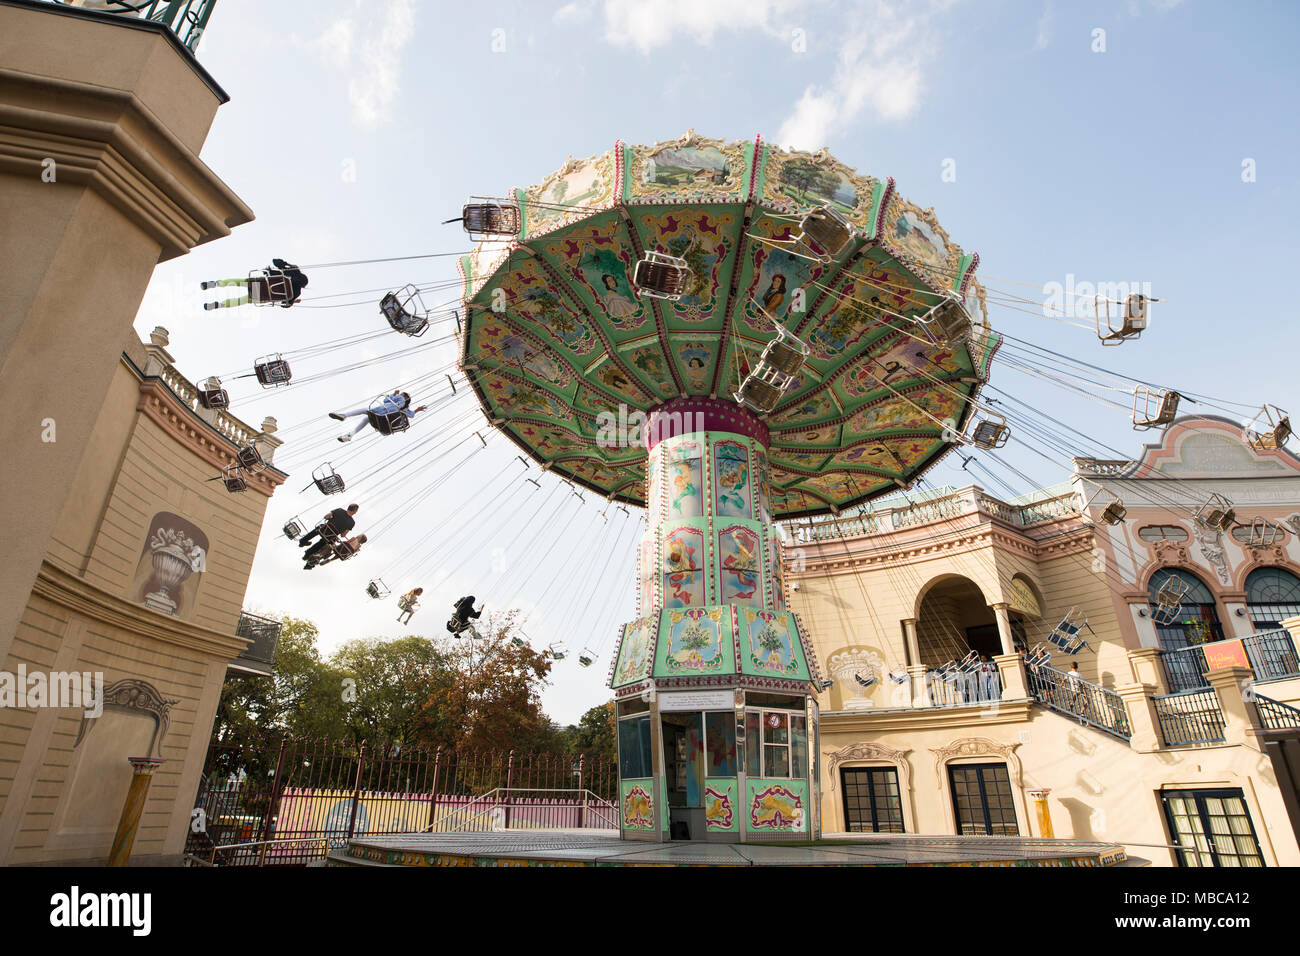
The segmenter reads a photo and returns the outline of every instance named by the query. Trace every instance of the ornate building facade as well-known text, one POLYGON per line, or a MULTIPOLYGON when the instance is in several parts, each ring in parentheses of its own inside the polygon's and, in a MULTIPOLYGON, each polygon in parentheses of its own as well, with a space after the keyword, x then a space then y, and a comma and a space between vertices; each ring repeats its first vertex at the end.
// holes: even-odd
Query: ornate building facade
POLYGON ((823 830, 1042 835, 1041 812, 1054 836, 1128 843, 1130 855, 1162 864, 1300 864, 1296 784, 1300 773, 1300 671, 1292 632, 1300 629, 1300 460, 1284 450, 1257 450, 1244 441, 1240 426, 1219 418, 1178 420, 1131 462, 1076 459, 1070 482, 1007 502, 975 486, 895 499, 865 514, 799 526, 786 550, 793 607, 800 612, 835 683, 820 696, 823 830), (1184 853, 1168 847, 1194 845, 1200 839, 1204 850, 1184 853))

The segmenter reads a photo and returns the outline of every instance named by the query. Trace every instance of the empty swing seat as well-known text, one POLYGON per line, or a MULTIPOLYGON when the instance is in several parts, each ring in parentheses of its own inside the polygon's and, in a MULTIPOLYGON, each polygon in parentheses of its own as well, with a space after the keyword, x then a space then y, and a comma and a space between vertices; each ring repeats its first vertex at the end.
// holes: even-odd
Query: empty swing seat
POLYGON ((257 360, 254 366, 254 372, 260 384, 265 388, 277 387, 281 385, 286 385, 291 381, 292 373, 288 362, 279 354, 273 354, 257 360))
POLYGON ((801 232, 797 239, 807 244, 820 260, 828 262, 839 256, 853 238, 853 226, 839 211, 829 205, 824 205, 809 213, 801 222, 801 232))
POLYGON ((780 387, 755 375, 752 371, 734 395, 736 401, 761 415, 769 414, 780 401, 784 391, 784 386, 780 387))
POLYGON ((229 396, 227 391, 221 387, 220 380, 212 376, 198 388, 198 399, 201 406, 208 409, 223 409, 229 407, 229 396))
POLYGON ((419 337, 426 331, 429 325, 428 315, 419 296, 418 288, 409 284, 397 293, 389 292, 380 300, 379 309, 393 330, 412 337, 419 337))
POLYGON ((476 241, 494 237, 512 237, 518 234, 521 220, 519 206, 500 202, 463 205, 462 215, 464 230, 476 241))
POLYGON ((369 582, 366 589, 366 593, 372 598, 377 600, 381 600, 387 597, 390 593, 389 589, 385 586, 381 579, 376 579, 369 582))
POLYGON ((971 440, 974 445, 982 449, 989 450, 1001 448, 1006 444, 1009 436, 1009 427, 1002 421, 988 419, 978 422, 972 434, 971 440))
POLYGON ((1236 514, 1235 509, 1230 501, 1220 494, 1214 492, 1209 499, 1195 514, 1195 520, 1210 530, 1229 531, 1235 522, 1236 514))
POLYGON ((590 667, 594 661, 594 656, 588 652, 584 652, 578 656, 578 663, 583 667, 590 667))
POLYGON ((1127 296, 1123 304, 1123 310, 1119 317, 1120 324, 1115 326, 1111 312, 1111 300, 1099 296, 1094 299, 1097 333, 1103 345, 1117 345, 1126 340, 1139 338, 1148 325, 1148 304, 1155 300, 1138 292, 1127 296), (1105 302, 1105 313, 1103 317, 1102 306, 1105 302))
POLYGON ((634 273, 633 283, 639 292, 651 297, 674 301, 678 300, 685 292, 687 282, 691 272, 684 259, 653 251, 648 253, 637 263, 634 273))
POLYGON ((313 471, 313 481, 319 490, 326 495, 330 495, 342 492, 346 487, 343 477, 336 472, 328 462, 313 471))
POLYGON ((809 351, 804 343, 786 330, 783 326, 773 320, 779 336, 767 344, 761 354, 760 363, 779 372, 783 375, 792 378, 798 374, 803 367, 809 351))
POLYGON ((1103 511, 1102 518, 1107 524, 1114 525, 1118 525, 1126 518, 1127 511, 1119 499, 1110 503, 1103 511))
POLYGON ((236 457, 240 466, 250 472, 263 469, 265 465, 264 459, 254 443, 241 447, 238 451, 236 457))
POLYGON ((231 493, 241 493, 247 491, 247 482, 237 465, 232 464, 223 469, 221 477, 226 490, 231 493))
POLYGON ((282 529, 285 536, 291 540, 296 540, 304 534, 306 529, 295 517, 287 522, 282 529))

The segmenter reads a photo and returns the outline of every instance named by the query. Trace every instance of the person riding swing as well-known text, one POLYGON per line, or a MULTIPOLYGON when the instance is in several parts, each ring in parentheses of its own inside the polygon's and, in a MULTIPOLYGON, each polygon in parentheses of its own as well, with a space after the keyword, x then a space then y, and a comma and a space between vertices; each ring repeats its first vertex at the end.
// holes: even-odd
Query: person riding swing
POLYGON ((475 596, 469 595, 460 599, 455 605, 453 617, 447 623, 448 632, 458 636, 471 628, 470 619, 477 619, 481 617, 481 610, 474 610, 475 596))
POLYGON ((301 292, 309 283, 308 277, 297 266, 275 257, 271 267, 249 277, 204 281, 200 287, 205 290, 218 287, 235 286, 245 286, 248 294, 221 302, 204 303, 204 310, 236 307, 249 304, 260 305, 278 305, 287 309, 298 302, 301 292))

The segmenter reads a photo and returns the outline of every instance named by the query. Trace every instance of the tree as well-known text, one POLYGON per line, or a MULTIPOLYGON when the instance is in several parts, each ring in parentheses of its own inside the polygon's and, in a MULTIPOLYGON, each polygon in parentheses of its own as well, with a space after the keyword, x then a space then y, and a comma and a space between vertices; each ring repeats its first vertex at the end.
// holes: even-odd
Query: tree
POLYGON ((454 665, 448 671, 423 675, 419 681, 422 701, 413 724, 415 737, 424 745, 458 749, 543 749, 558 745, 557 728, 541 711, 540 692, 552 665, 547 657, 524 644, 520 647, 511 640, 517 613, 512 611, 502 617, 490 617, 478 627, 482 639, 444 639, 438 646, 454 665))
POLYGON ((271 676, 232 675, 224 682, 213 729, 214 742, 270 746, 285 732, 300 736, 343 736, 346 732, 343 674, 322 660, 316 644, 319 633, 312 621, 284 617, 276 652, 276 659, 271 676))
POLYGON ((566 748, 572 755, 587 754, 600 760, 612 762, 617 756, 615 704, 613 700, 590 709, 581 716, 578 726, 571 725, 564 730, 566 748))
POLYGON ((395 640, 376 638, 357 639, 346 643, 330 658, 332 666, 355 681, 353 700, 347 712, 346 723, 354 739, 384 740, 390 742, 411 742, 414 738, 426 683, 430 681, 455 681, 454 660, 432 640, 416 635, 395 640))

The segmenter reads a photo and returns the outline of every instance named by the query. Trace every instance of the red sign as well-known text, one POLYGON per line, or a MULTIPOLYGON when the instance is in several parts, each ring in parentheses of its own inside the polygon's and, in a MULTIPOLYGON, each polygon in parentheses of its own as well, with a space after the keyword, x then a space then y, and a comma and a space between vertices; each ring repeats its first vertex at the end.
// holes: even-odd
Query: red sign
POLYGON ((1241 639, 1221 641, 1202 645, 1208 670, 1214 670, 1232 667, 1250 667, 1241 639))

